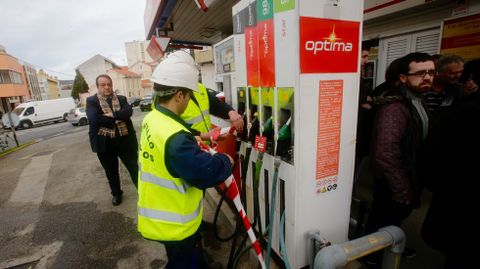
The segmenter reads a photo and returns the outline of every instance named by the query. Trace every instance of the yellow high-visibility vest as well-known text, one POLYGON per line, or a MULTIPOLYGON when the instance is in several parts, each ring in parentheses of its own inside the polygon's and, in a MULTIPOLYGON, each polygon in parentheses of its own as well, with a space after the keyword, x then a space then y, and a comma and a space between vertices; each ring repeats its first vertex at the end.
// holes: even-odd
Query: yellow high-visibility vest
POLYGON ((181 131, 190 132, 184 126, 168 116, 155 109, 143 119, 139 155, 138 204, 138 231, 147 239, 162 241, 177 241, 182 240, 194 234, 198 229, 202 221, 203 207, 202 201, 203 191, 187 184, 180 178, 176 178, 170 174, 165 164, 165 153, 166 141, 173 135, 181 131))
POLYGON ((210 131, 211 122, 209 108, 209 103, 208 94, 207 90, 202 84, 198 83, 198 88, 200 93, 194 91, 194 96, 198 102, 198 106, 191 100, 190 100, 186 109, 180 116, 187 124, 192 124, 191 128, 204 133, 210 131))

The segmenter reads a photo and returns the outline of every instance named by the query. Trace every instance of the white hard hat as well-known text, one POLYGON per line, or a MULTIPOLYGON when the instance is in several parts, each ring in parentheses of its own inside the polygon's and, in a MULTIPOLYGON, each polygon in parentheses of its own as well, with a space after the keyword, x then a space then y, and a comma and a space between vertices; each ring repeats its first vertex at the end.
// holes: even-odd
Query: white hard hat
POLYGON ((198 87, 198 70, 196 66, 195 62, 191 55, 184 51, 180 50, 174 52, 167 56, 155 69, 152 75, 150 80, 155 83, 166 86, 181 87, 190 89, 196 92, 199 92, 198 87))

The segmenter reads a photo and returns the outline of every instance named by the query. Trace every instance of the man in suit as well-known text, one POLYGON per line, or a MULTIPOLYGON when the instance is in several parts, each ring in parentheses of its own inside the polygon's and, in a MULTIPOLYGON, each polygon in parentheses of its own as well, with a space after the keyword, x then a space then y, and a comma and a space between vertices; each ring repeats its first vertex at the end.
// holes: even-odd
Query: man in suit
POLYGON ((125 96, 117 95, 113 92, 112 79, 107 75, 103 74, 96 77, 96 84, 98 89, 98 93, 87 98, 86 111, 89 122, 89 134, 92 151, 97 153, 98 158, 105 171, 110 186, 112 197, 112 204, 117 207, 122 201, 122 196, 123 192, 120 186, 120 182, 118 162, 118 156, 122 160, 128 171, 135 186, 137 186, 138 174, 138 145, 134 128, 130 119, 133 111, 125 96))

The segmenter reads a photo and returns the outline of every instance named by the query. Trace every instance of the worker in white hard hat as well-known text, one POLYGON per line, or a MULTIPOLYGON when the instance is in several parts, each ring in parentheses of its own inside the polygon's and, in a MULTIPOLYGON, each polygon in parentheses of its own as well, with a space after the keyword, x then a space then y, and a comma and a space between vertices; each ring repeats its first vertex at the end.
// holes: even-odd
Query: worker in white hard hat
POLYGON ((140 169, 138 183, 138 230, 145 238, 162 242, 165 246, 168 259, 167 268, 205 268, 205 264, 202 253, 198 230, 202 220, 203 206, 203 189, 215 186, 224 181, 232 172, 233 160, 229 155, 220 153, 212 155, 201 150, 190 130, 188 125, 179 116, 186 108, 193 92, 198 90, 197 80, 199 71, 189 62, 193 59, 187 52, 178 51, 171 54, 157 66, 152 75, 151 80, 154 84, 154 109, 143 119, 139 155, 140 169))
MULTIPOLYGON (((210 114, 214 115, 220 118, 225 119, 230 121, 237 131, 242 132, 244 124, 242 116, 234 110, 231 106, 217 98, 213 91, 208 91, 206 87, 200 83, 197 83, 197 89, 191 97, 192 97, 186 109, 180 116, 185 122, 191 125, 190 127, 193 134, 200 137, 204 140, 210 139, 211 135, 211 123, 210 114)), ((185 64, 190 64, 192 68, 196 68, 196 64, 193 58, 187 53, 182 52, 178 57, 182 57, 185 64)), ((175 70, 157 70, 162 74, 167 74, 170 72, 175 72, 175 70)), ((152 74, 152 78, 155 79, 156 74, 152 74)))

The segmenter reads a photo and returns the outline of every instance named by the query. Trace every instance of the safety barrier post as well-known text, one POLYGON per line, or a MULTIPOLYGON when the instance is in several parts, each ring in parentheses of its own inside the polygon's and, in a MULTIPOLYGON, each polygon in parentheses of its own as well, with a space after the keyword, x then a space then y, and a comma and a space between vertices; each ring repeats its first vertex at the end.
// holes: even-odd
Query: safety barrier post
POLYGON ((362 237, 357 239, 339 244, 335 244, 322 249, 316 254, 313 269, 335 269, 345 265, 349 262, 368 255, 374 252, 386 249, 383 256, 382 269, 398 269, 400 264, 401 255, 404 251, 406 238, 404 231, 395 226, 387 226, 374 233, 362 237))

